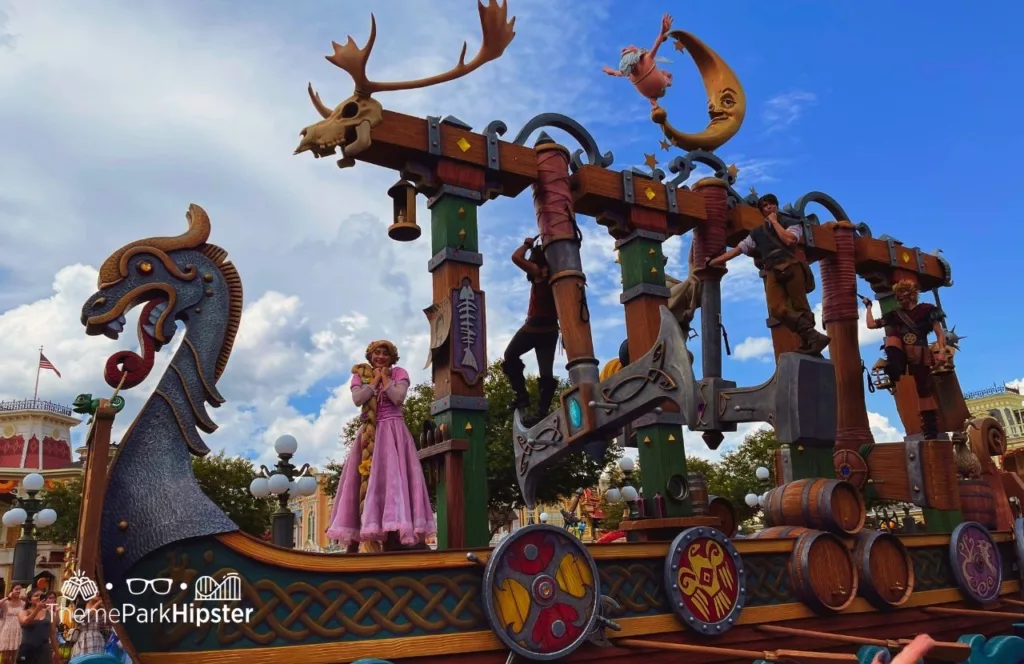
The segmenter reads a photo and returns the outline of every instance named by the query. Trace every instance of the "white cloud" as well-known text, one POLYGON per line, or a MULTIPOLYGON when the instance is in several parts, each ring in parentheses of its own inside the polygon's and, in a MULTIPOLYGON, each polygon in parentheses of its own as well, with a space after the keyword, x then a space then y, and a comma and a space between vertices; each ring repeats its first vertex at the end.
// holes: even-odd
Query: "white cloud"
POLYGON ((767 101, 762 112, 762 119, 769 132, 781 130, 796 122, 801 118, 806 107, 813 105, 817 102, 817 95, 811 92, 798 90, 776 95, 767 101))
MULTIPOLYGON (((472 52, 479 43, 477 15, 458 0, 445 3, 369 2, 354 13, 301 5, 284 10, 271 4, 249 7, 244 22, 218 14, 217 8, 154 3, 10 0, 0 18, 0 33, 17 37, 0 41, 0 124, 19 129, 0 133, 0 246, 17 248, 0 254, 0 376, 0 400, 30 396, 39 344, 65 377, 43 376, 39 396, 66 403, 81 391, 109 395, 100 377, 105 358, 132 342, 86 337, 78 319, 82 302, 95 290, 95 266, 120 245, 145 237, 179 234, 189 201, 202 205, 213 219, 212 241, 228 250, 245 285, 246 305, 234 353, 219 387, 229 403, 210 413, 221 429, 207 440, 211 447, 270 460, 270 442, 283 431, 300 438, 299 460, 320 463, 338 453, 338 429, 356 412, 347 391, 348 371, 370 339, 385 337, 395 341, 414 380, 425 380, 426 335, 422 310, 433 299, 425 265, 429 255, 429 229, 418 242, 399 244, 386 238, 390 202, 384 194, 397 175, 365 164, 340 172, 331 161, 291 156, 301 128, 319 119, 304 90, 310 78, 327 104, 338 103, 351 92, 351 81, 323 59, 332 39, 343 42, 347 31, 364 43, 372 10, 378 15, 378 41, 369 66, 371 77, 388 80, 432 74, 455 65, 464 38, 472 52), (321 404, 311 409, 294 405, 303 397, 321 404)), ((607 105, 591 95, 590 78, 568 74, 589 67, 600 77, 592 31, 607 3, 595 3, 583 18, 572 7, 521 5, 515 7, 517 35, 507 56, 464 79, 437 88, 380 96, 385 108, 417 115, 452 114, 479 128, 499 116, 513 132, 537 111, 567 111, 589 128, 614 119, 607 105)), ((534 233, 529 195, 516 202, 494 201, 480 211, 480 238, 491 256, 480 274, 488 298, 489 356, 497 357, 524 315, 528 286, 520 274, 490 249, 502 240, 534 233)), ((583 259, 597 295, 619 284, 606 233, 588 227, 583 259)), ((171 357, 167 348, 148 382, 124 394, 128 402, 115 431, 120 436, 171 357)), ((420 219, 429 218, 421 200, 420 219)))
POLYGON ((868 421, 876 443, 895 442, 899 442, 903 440, 905 434, 902 429, 890 422, 888 418, 878 413, 868 411, 868 421))
POLYGON ((774 350, 772 339, 769 337, 748 337, 733 349, 732 357, 737 360, 742 361, 750 359, 758 359, 766 361, 773 356, 774 350))

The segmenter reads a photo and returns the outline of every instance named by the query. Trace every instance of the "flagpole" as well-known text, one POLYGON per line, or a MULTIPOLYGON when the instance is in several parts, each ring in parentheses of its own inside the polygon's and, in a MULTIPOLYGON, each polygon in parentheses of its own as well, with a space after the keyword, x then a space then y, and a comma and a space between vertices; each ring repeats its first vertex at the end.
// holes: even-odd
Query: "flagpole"
POLYGON ((38 390, 39 382, 41 367, 41 359, 43 350, 43 346, 40 346, 39 349, 40 357, 37 361, 37 373, 35 381, 35 387, 34 391, 33 402, 37 401, 38 394, 38 390))

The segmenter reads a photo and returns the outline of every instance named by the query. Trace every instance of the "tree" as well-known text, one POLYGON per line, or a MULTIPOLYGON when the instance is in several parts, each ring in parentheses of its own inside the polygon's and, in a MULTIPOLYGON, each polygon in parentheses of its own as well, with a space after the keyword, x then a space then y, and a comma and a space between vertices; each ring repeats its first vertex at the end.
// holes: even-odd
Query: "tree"
POLYGON ((226 457, 223 450, 216 455, 208 455, 204 457, 193 457, 192 464, 193 472, 200 487, 206 495, 238 525, 241 530, 255 536, 260 537, 269 529, 273 506, 271 498, 257 499, 249 492, 249 485, 256 474, 256 470, 251 462, 241 457, 226 457))
MULTIPOLYGON (((625 518, 625 514, 626 504, 621 500, 615 503, 609 502, 606 497, 607 489, 601 495, 597 508, 603 515, 600 521, 599 526, 600 530, 606 532, 611 532, 617 530, 621 521, 625 518)), ((617 464, 612 464, 608 471, 608 488, 615 487, 621 487, 624 478, 622 473, 617 464)))
POLYGON ((75 477, 66 481, 57 483, 40 494, 40 498, 45 506, 54 509, 57 514, 57 520, 49 527, 41 530, 40 537, 48 541, 61 544, 66 544, 77 540, 80 512, 84 487, 81 477, 75 477))
POLYGON ((737 510, 740 522, 745 521, 754 516, 755 510, 746 505, 745 498, 747 494, 761 495, 770 487, 774 487, 773 477, 764 482, 756 478, 757 467, 765 467, 774 475, 774 451, 778 446, 773 429, 761 429, 746 436, 742 443, 733 451, 726 453, 718 464, 712 464, 712 469, 707 477, 709 494, 726 497, 737 510))
MULTIPOLYGON (((511 405, 514 399, 514 393, 498 361, 490 365, 484 383, 484 391, 489 404, 484 432, 488 456, 488 509, 494 513, 501 513, 523 506, 514 465, 511 405)), ((577 451, 545 474, 545 480, 538 488, 537 500, 542 503, 553 503, 571 494, 578 488, 595 486, 604 467, 618 457, 617 449, 610 447, 603 460, 595 461, 581 451, 577 451)), ((428 382, 412 386, 402 407, 406 424, 417 440, 424 420, 432 419, 430 407, 434 400, 433 386, 428 382)), ((350 445, 361 422, 357 416, 347 423, 343 431, 343 445, 350 445)), ((333 462, 325 469, 332 475, 328 481, 329 490, 335 492, 342 464, 333 462)), ((538 398, 537 376, 527 376, 527 388, 535 404, 538 398)), ((569 388, 569 383, 562 381, 559 386, 560 391, 569 388)))

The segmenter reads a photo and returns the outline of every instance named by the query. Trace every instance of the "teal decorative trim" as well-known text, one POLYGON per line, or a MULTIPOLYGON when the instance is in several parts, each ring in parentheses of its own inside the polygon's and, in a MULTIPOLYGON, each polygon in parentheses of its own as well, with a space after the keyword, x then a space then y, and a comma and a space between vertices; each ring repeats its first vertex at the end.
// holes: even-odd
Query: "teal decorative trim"
POLYGON ((987 639, 981 635, 962 635, 957 641, 971 646, 971 655, 963 664, 1017 664, 1024 661, 1024 639, 1018 636, 998 636, 987 639))

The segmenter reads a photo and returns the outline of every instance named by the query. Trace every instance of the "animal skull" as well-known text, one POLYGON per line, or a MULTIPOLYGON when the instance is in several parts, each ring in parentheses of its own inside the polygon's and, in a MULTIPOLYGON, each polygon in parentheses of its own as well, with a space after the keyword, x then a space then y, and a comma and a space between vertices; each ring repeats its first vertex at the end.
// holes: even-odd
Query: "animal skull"
POLYGON ((366 150, 371 145, 371 130, 382 122, 383 107, 378 101, 370 97, 357 94, 345 100, 332 111, 324 105, 319 96, 310 85, 309 92, 312 103, 324 119, 303 129, 300 133, 302 138, 294 154, 311 151, 317 159, 335 154, 338 147, 342 149, 343 158, 337 161, 338 168, 346 168, 355 165, 353 157, 366 150))

